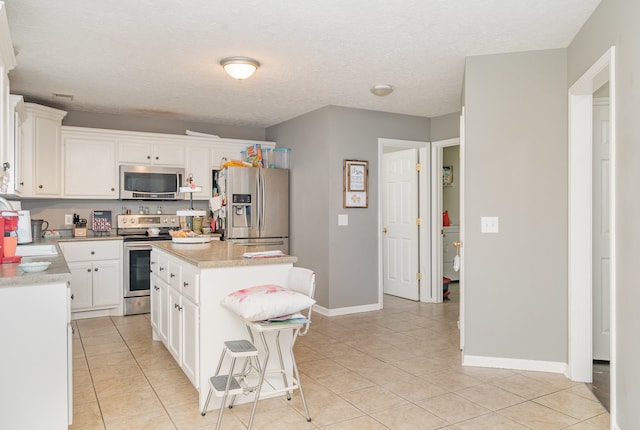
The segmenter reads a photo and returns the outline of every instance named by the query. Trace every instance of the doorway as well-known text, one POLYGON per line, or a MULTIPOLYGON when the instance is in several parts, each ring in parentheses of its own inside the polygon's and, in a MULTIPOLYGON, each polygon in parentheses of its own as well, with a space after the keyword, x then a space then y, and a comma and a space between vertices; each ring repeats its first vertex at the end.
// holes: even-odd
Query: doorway
POLYGON ((383 294, 389 294, 408 299, 425 301, 430 294, 430 256, 429 249, 430 237, 428 220, 430 195, 428 174, 424 172, 429 165, 429 142, 423 142, 380 138, 378 156, 380 170, 378 191, 380 204, 378 217, 379 231, 378 241, 379 275, 379 303, 383 304, 383 294))
POLYGON ((432 236, 432 265, 431 271, 432 275, 431 284, 433 288, 432 296, 433 302, 440 303, 445 300, 445 277, 451 280, 459 281, 458 272, 453 270, 454 258, 458 251, 453 242, 460 242, 461 209, 460 200, 461 181, 460 138, 454 138, 433 142, 431 148, 431 170, 432 198, 431 202, 432 236), (451 226, 443 226, 444 210, 448 211, 451 226))
POLYGON ((593 335, 594 249, 594 207, 593 180, 594 176, 593 155, 593 105, 594 93, 604 85, 609 83, 609 118, 606 136, 609 142, 608 183, 604 188, 609 210, 607 216, 608 221, 606 228, 610 234, 606 241, 609 249, 608 268, 604 276, 609 285, 610 357, 610 414, 613 420, 616 415, 615 383, 616 379, 616 253, 615 248, 616 194, 615 71, 615 48, 611 47, 569 90, 569 304, 569 348, 567 376, 574 381, 592 382, 594 347, 593 335))

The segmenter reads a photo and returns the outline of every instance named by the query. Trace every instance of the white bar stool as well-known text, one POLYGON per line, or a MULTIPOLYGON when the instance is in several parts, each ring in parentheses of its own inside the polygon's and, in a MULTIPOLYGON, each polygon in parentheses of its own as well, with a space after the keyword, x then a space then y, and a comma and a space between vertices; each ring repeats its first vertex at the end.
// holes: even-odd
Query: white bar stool
POLYGON ((200 415, 205 416, 212 394, 222 398, 216 426, 216 430, 220 428, 224 407, 225 409, 226 400, 229 395, 233 396, 229 408, 233 407, 233 402, 238 394, 246 394, 252 392, 256 393, 250 419, 249 428, 250 429, 263 378, 262 375, 257 385, 251 385, 248 381, 248 375, 252 374, 264 375, 258 360, 258 351, 252 343, 247 340, 224 341, 224 347, 214 376, 209 379, 209 390, 205 404, 203 409, 200 415), (231 358, 231 362, 229 373, 224 375, 219 374, 222 365, 227 355, 231 358), (242 369, 239 373, 234 373, 235 365, 238 358, 244 358, 242 369))

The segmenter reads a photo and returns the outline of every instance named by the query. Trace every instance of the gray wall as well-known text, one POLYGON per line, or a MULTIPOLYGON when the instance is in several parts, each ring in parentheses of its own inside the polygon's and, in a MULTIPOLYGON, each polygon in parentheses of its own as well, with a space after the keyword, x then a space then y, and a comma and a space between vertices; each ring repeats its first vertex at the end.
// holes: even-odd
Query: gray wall
POLYGON ((267 129, 267 140, 277 141, 279 146, 292 147, 292 185, 291 204, 292 220, 291 224, 292 250, 299 259, 299 264, 310 267, 318 273, 318 304, 330 309, 366 305, 378 303, 377 219, 378 215, 378 138, 389 138, 424 141, 430 138, 430 120, 426 118, 339 107, 329 106, 267 129), (346 209, 342 208, 343 172, 343 159, 369 160, 369 173, 368 188, 369 207, 365 209, 346 209), (337 226, 338 214, 348 214, 349 226, 337 226), (296 181, 300 181, 307 186, 299 186, 296 181))
POLYGON ((63 125, 85 127, 133 131, 162 133, 184 135, 187 130, 217 135, 224 138, 229 138, 253 140, 265 140, 265 128, 259 128, 222 125, 193 121, 186 121, 174 118, 170 116, 163 117, 159 115, 151 116, 100 113, 76 111, 69 111, 63 121, 63 125))
POLYGON ((446 139, 455 138, 460 136, 460 111, 448 114, 431 118, 431 132, 430 141, 433 142, 446 139))
POLYGON ((567 361, 567 149, 566 50, 543 51, 481 56, 467 58, 465 73, 465 118, 466 122, 465 177, 465 355, 560 362, 567 361), (500 232, 496 234, 480 233, 481 216, 498 216, 500 232))
POLYGON ((633 0, 603 0, 568 48, 568 85, 572 85, 609 47, 616 45, 616 146, 617 180, 616 201, 617 205, 616 230, 617 245, 616 250, 618 262, 615 269, 617 278, 617 294, 614 298, 617 308, 617 376, 616 381, 617 414, 615 418, 620 429, 636 429, 640 421, 640 344, 637 331, 640 326, 640 289, 638 285, 637 265, 640 260, 640 200, 637 193, 640 182, 640 152, 638 148, 640 140, 640 125, 638 118, 640 95, 638 80, 640 73, 640 52, 638 48, 640 29, 638 22, 640 15, 640 2, 633 0))

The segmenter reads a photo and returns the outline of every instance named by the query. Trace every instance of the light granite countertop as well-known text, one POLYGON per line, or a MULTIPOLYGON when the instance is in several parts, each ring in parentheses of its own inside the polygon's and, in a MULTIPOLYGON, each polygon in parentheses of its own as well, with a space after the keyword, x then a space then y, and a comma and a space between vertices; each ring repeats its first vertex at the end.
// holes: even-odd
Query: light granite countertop
MULTIPOLYGON (((54 256, 45 256, 23 257, 20 263, 47 261, 52 263, 45 271, 36 273, 26 273, 19 267, 19 263, 10 263, 0 264, 0 288, 21 286, 39 284, 66 282, 71 281, 71 274, 64 257, 60 248, 56 245, 58 255, 54 256)), ((56 243, 51 241, 43 241, 38 243, 56 243)))
POLYGON ((180 244, 169 241, 159 241, 157 242, 149 242, 156 248, 167 252, 201 269, 213 268, 279 264, 297 263, 297 257, 288 255, 280 257, 262 258, 243 258, 244 252, 257 252, 267 250, 262 247, 240 245, 225 241, 214 241, 204 244, 180 244))

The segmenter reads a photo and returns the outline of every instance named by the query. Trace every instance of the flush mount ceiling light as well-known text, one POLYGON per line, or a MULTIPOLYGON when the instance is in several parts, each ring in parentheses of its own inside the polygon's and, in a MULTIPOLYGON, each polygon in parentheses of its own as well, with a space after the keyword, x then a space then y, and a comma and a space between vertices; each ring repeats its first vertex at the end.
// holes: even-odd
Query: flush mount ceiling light
POLYGON ((390 94, 394 91, 394 87, 392 85, 388 84, 377 84, 370 88, 370 92, 375 95, 378 96, 386 96, 390 94))
POLYGON ((259 61, 246 57, 235 56, 237 57, 228 57, 221 60, 220 64, 224 69, 228 75, 235 79, 241 80, 250 78, 260 65, 259 61))

